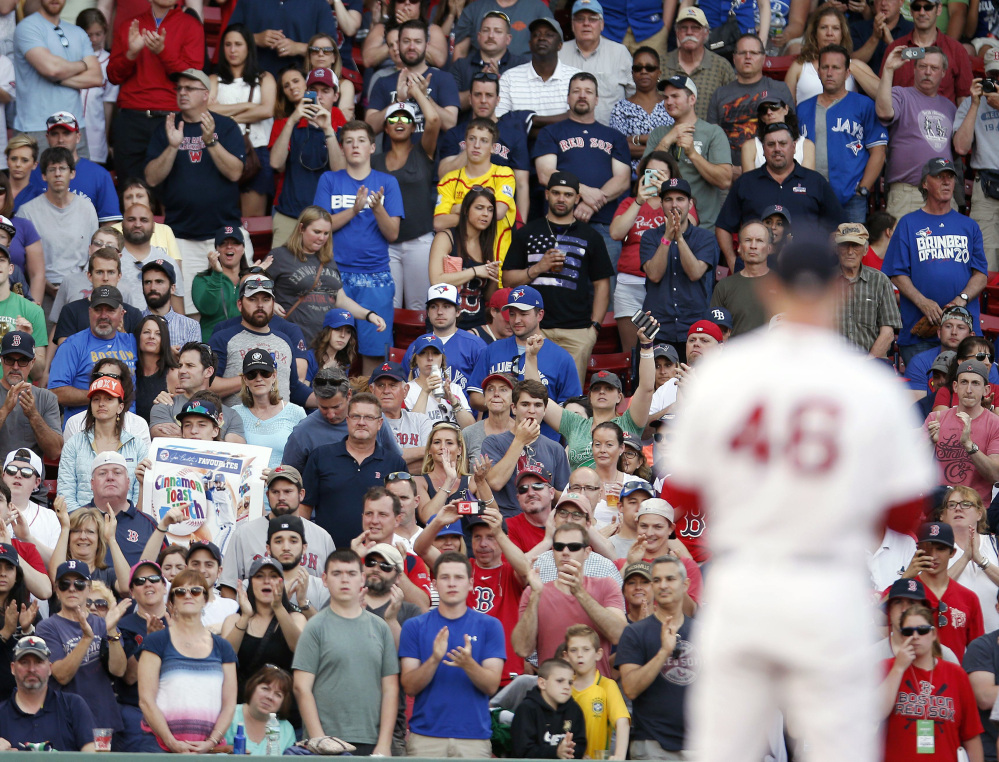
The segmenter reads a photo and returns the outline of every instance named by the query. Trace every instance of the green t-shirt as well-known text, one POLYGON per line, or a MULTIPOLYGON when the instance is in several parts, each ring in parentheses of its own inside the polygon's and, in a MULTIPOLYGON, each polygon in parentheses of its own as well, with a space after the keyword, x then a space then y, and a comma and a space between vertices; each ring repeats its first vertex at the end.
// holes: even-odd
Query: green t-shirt
MULTIPOLYGON (((41 307, 19 294, 11 293, 9 297, 0 303, 0 338, 16 328, 16 318, 23 315, 32 325, 32 337, 35 341, 36 346, 43 347, 48 345, 48 334, 44 312, 41 307)), ((2 367, 0 367, 0 377, 2 377, 2 367)))
MULTIPOLYGON (((572 412, 563 410, 559 432, 565 439, 569 463, 571 471, 581 467, 593 467, 594 463, 592 456, 592 419, 572 412)), ((634 422, 629 408, 624 414, 610 420, 617 425, 625 432, 640 438, 643 428, 634 422)))
MULTIPOLYGON (((280 720, 281 733, 279 739, 279 747, 278 754, 281 754, 296 743, 296 731, 288 720, 280 720)), ((226 733, 225 739, 227 744, 231 745, 236 734, 239 725, 245 725, 243 712, 244 704, 239 704, 236 708, 233 719, 226 733)), ((266 736, 260 743, 256 743, 246 738, 246 755, 266 755, 266 736)))
POLYGON ((306 624, 295 650, 293 669, 312 673, 315 677, 313 692, 324 732, 352 743, 375 744, 378 740, 381 706, 381 678, 399 673, 399 664, 395 642, 389 627, 380 617, 367 611, 353 619, 342 618, 327 607, 318 613, 306 624))

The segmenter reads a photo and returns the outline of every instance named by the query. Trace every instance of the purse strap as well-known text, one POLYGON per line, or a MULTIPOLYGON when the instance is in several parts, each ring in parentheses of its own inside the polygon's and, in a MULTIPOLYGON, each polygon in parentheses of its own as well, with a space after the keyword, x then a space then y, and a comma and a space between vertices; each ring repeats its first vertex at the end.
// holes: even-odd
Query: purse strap
POLYGON ((286 319, 297 309, 306 296, 317 288, 321 278, 323 267, 324 267, 320 261, 317 267, 317 271, 315 279, 310 289, 299 297, 289 310, 286 311, 285 318, 286 319))

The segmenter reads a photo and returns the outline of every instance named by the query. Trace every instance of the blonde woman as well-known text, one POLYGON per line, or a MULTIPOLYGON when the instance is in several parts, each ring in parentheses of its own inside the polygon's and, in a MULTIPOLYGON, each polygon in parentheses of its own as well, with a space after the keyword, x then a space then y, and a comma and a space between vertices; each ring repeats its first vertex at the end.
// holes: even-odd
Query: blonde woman
POLYGON ((317 206, 308 206, 300 214, 291 235, 285 245, 271 250, 272 264, 266 269, 274 282, 274 295, 276 300, 286 311, 285 317, 302 328, 307 343, 311 344, 322 328, 326 312, 335 307, 346 309, 358 320, 367 320, 375 325, 378 331, 385 331, 385 321, 373 312, 360 306, 344 293, 341 278, 333 257, 332 230, 332 219, 329 213, 317 206))
POLYGON ((243 420, 247 444, 271 447, 271 453, 267 467, 275 468, 282 463, 284 446, 296 424, 307 415, 300 406, 282 400, 279 389, 275 361, 270 353, 261 349, 252 349, 243 358, 242 386, 240 396, 242 403, 233 407, 243 420))
POLYGON ((475 479, 470 474, 466 446, 459 427, 455 423, 448 421, 438 421, 432 428, 421 471, 421 477, 413 479, 419 495, 420 519, 425 522, 430 520, 431 514, 436 512, 439 502, 431 506, 431 501, 442 489, 445 494, 444 503, 457 492, 464 490, 474 494, 476 487, 475 479))
POLYGON ((86 564, 91 580, 98 580, 121 596, 128 595, 129 565, 116 539, 117 522, 113 512, 106 514, 96 508, 80 508, 69 515, 65 499, 60 495, 53 502, 61 528, 60 537, 51 555, 49 565, 51 578, 62 563, 73 560, 86 564), (106 561, 109 548, 113 566, 109 566, 106 561))

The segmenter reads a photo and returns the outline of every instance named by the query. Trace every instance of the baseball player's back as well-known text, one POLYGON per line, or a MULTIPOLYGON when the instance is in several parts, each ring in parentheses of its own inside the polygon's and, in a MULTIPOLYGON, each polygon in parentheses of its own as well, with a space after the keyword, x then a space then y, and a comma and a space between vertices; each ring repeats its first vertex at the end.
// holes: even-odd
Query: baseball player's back
POLYGON ((809 760, 869 762, 877 758, 874 688, 878 677, 869 654, 871 639, 864 552, 875 542, 874 531, 890 507, 911 502, 936 482, 932 455, 900 382, 879 362, 864 358, 830 330, 786 321, 777 330, 746 335, 700 365, 677 413, 670 459, 672 478, 679 486, 696 494, 711 526, 712 569, 707 578, 699 644, 702 668, 693 703, 696 758, 705 762, 756 760, 762 755, 763 733, 780 707, 809 750, 809 760))

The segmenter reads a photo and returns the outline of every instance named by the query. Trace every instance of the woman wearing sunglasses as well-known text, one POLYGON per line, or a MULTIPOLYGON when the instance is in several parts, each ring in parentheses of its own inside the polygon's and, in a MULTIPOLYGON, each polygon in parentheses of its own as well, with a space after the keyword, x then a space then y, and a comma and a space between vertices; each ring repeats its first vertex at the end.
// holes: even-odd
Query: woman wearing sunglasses
POLYGON ((269 352, 259 349, 249 350, 244 357, 240 397, 241 403, 233 407, 240 416, 244 424, 245 437, 248 444, 270 447, 272 451, 267 468, 275 468, 283 462, 284 446, 296 424, 307 416, 300 406, 282 400, 279 388, 275 361, 269 352))
POLYGON ((948 490, 941 504, 934 509, 931 520, 949 524, 954 532, 956 547, 955 555, 951 557, 948 570, 949 577, 975 593, 980 600, 985 632, 991 632, 999 628, 999 614, 996 610, 996 601, 999 590, 999 557, 996 546, 996 539, 989 531, 985 508, 981 497, 975 489, 967 486, 954 486, 948 490))
POLYGON ((129 565, 116 539, 117 522, 113 513, 106 514, 94 507, 77 509, 70 515, 67 510, 67 500, 60 494, 54 501, 54 507, 61 526, 60 536, 49 561, 49 569, 55 569, 65 561, 75 561, 86 566, 90 579, 100 581, 120 596, 128 595, 129 565), (109 551, 112 565, 107 564, 109 551))
POLYGON ((69 561, 54 567, 55 594, 60 610, 36 626, 36 634, 45 641, 51 651, 51 676, 64 692, 79 694, 88 702, 96 727, 108 727, 119 733, 123 725, 111 677, 124 678, 127 662, 118 622, 130 608, 131 602, 125 601, 110 607, 105 615, 88 612, 87 600, 93 597, 89 570, 84 563, 69 561))
POLYGON ((245 693, 247 697, 244 703, 237 705, 234 716, 226 735, 226 745, 232 745, 239 725, 243 726, 246 739, 246 755, 265 755, 267 746, 265 731, 271 712, 278 715, 281 729, 277 754, 282 754, 297 742, 295 729, 288 719, 294 709, 292 676, 289 671, 274 664, 266 664, 246 681, 245 693))
POLYGON ((913 605, 900 618, 900 633, 905 640, 893 659, 883 662, 882 673, 886 675, 880 687, 878 716, 885 719, 885 762, 900 762, 918 758, 930 761, 948 762, 958 759, 958 748, 963 746, 971 762, 981 762, 984 758, 980 735, 983 731, 975 696, 968 677, 961 666, 942 659, 933 613, 923 605, 913 605))
POLYGON ((436 179, 434 160, 441 123, 439 116, 428 96, 428 81, 420 75, 410 75, 409 92, 424 115, 424 130, 417 145, 413 143, 412 136, 415 130, 416 111, 411 103, 399 103, 386 114, 384 131, 390 142, 389 151, 372 156, 371 168, 393 175, 399 183, 405 215, 401 221, 397 238, 389 244, 390 269, 396 285, 393 307, 423 310, 426 305, 425 296, 431 284, 428 273, 429 252, 434 239, 433 224, 436 195, 433 191, 436 179))
POLYGON ((339 91, 336 106, 343 115, 344 122, 354 120, 356 90, 352 81, 343 75, 344 69, 340 51, 336 46, 335 41, 325 34, 319 33, 308 40, 305 61, 307 71, 324 68, 332 70, 339 80, 339 91))
POLYGON ((762 140, 770 125, 783 124, 787 126, 795 143, 794 159, 799 165, 812 169, 815 165, 815 146, 811 140, 800 135, 797 118, 791 107, 778 96, 767 96, 759 103, 757 109, 757 136, 743 144, 741 151, 743 172, 748 172, 761 166, 765 163, 762 140))
POLYGON ((207 601, 208 583, 200 572, 186 569, 175 577, 168 596, 171 624, 169 628, 152 633, 145 638, 138 666, 139 703, 145 719, 144 725, 154 733, 161 748, 173 753, 207 753, 222 743, 234 715, 237 699, 236 653, 230 643, 221 636, 211 633, 202 622, 202 613, 207 601))
POLYGON ((670 127, 675 122, 665 109, 663 93, 657 87, 661 70, 660 56, 653 47, 643 46, 634 51, 632 67, 632 77, 636 87, 635 94, 616 103, 611 112, 609 125, 629 137, 629 147, 632 158, 632 169, 636 170, 645 150, 649 134, 657 127, 670 127))
MULTIPOLYGON (((252 693, 247 684, 253 675, 266 666, 275 666, 284 670, 291 670, 296 646, 306 622, 305 616, 292 606, 285 590, 282 566, 273 558, 263 557, 256 560, 250 568, 248 588, 238 590, 239 612, 228 616, 222 624, 222 634, 237 652, 237 701, 248 701, 252 693)), ((292 723, 299 727, 301 722, 296 713, 292 723)))

